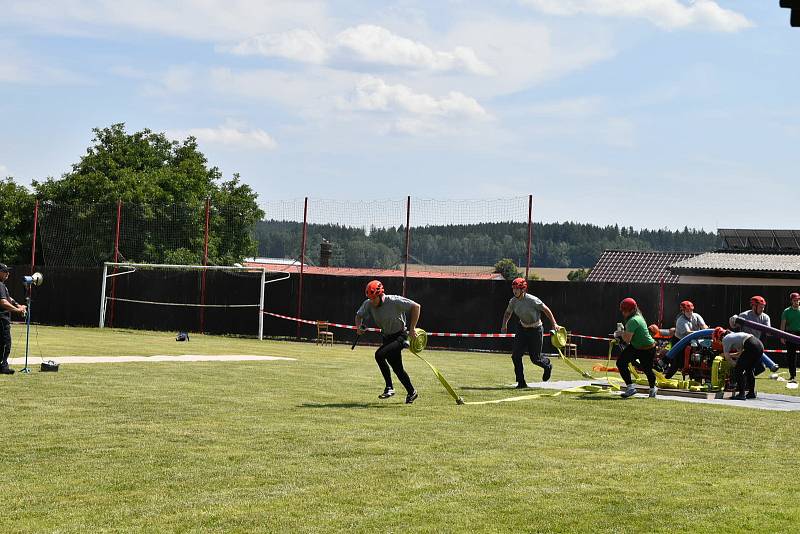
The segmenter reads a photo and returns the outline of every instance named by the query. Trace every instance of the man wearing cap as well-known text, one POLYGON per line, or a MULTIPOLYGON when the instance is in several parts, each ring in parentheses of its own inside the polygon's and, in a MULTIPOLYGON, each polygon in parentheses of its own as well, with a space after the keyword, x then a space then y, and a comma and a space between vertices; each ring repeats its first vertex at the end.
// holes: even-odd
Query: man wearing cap
MULTIPOLYGON (((673 334, 677 339, 681 339, 691 333, 708 328, 702 316, 698 313, 694 312, 694 305, 690 300, 685 300, 680 303, 680 312, 676 318, 674 330, 673 334)), ((679 356, 674 356, 668 363, 668 367, 664 373, 666 378, 672 378, 682 366, 683 362, 679 356)), ((696 342, 694 340, 691 345, 696 346, 696 342)))
MULTIPOLYGON (((780 329, 796 335, 800 335, 800 293, 794 292, 790 294, 790 301, 791 305, 782 312, 781 318, 780 329)), ((781 343, 786 345, 787 355, 787 361, 790 374, 789 383, 796 384, 796 363, 797 353, 800 346, 792 342, 782 338, 781 343)))
POLYGON ((385 382, 385 389, 377 398, 386 399, 395 395, 391 373, 392 369, 407 391, 405 403, 410 405, 418 398, 418 394, 403 366, 402 357, 402 350, 409 347, 408 337, 417 338, 416 329, 421 310, 421 305, 402 296, 385 294, 385 289, 380 281, 374 280, 368 283, 365 290, 366 299, 356 312, 355 325, 360 336, 365 330, 363 323, 369 316, 381 330, 382 344, 375 353, 375 358, 385 382))
MULTIPOLYGON (((740 313, 731 317, 728 321, 732 329, 737 327, 735 320, 738 317, 771 327, 771 322, 770 318, 764 311, 767 303, 765 299, 761 296, 756 295, 750 298, 751 309, 740 313)), ((743 326, 739 329, 743 332, 753 335, 756 339, 761 340, 763 333, 759 330, 743 326)))
POLYGON ((676 338, 681 339, 690 333, 708 328, 702 316, 698 313, 694 312, 694 305, 691 301, 685 300, 680 303, 680 313, 676 318, 674 334, 676 338))
POLYGON ((558 330, 559 326, 552 312, 539 298, 527 293, 527 281, 522 278, 517 278, 512 281, 512 288, 513 296, 510 300, 502 321, 501 332, 506 334, 508 323, 513 313, 519 318, 520 327, 514 337, 512 353, 512 357, 517 383, 516 387, 522 389, 528 387, 524 375, 523 357, 526 351, 529 353, 532 363, 544 369, 542 381, 548 381, 552 371, 552 364, 546 356, 542 356, 543 328, 541 316, 545 315, 550 322, 554 330, 558 330))
POLYGON ((25 305, 18 304, 10 295, 5 283, 9 276, 10 270, 6 264, 0 263, 0 374, 14 374, 14 370, 9 368, 8 362, 8 358, 10 354, 12 341, 10 331, 11 311, 21 315, 25 314, 27 310, 25 305))

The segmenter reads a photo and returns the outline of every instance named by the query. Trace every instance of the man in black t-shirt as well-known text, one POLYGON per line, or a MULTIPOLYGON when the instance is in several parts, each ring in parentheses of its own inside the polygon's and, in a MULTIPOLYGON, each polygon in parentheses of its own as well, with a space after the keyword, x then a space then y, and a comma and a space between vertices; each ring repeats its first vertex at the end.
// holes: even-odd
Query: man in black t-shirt
POLYGON ((5 264, 0 263, 0 374, 14 374, 14 370, 10 369, 8 365, 8 359, 11 350, 10 317, 11 311, 23 315, 26 313, 27 309, 25 305, 20 305, 11 297, 4 282, 8 279, 10 270, 5 264))

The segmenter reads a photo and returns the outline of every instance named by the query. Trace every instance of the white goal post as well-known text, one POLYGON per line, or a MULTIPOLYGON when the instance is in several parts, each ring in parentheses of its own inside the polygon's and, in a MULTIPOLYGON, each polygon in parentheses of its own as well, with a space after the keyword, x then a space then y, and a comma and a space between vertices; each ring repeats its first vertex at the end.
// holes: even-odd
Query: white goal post
POLYGON ((114 300, 135 303, 164 306, 215 308, 258 308, 258 340, 263 339, 263 325, 265 290, 266 284, 272 283, 288 279, 291 274, 281 271, 270 271, 263 267, 231 266, 178 265, 166 264, 152 264, 104 262, 103 267, 100 306, 99 327, 104 328, 108 300, 114 300), (139 270, 205 271, 221 271, 244 272, 260 274, 260 293, 258 303, 248 304, 215 304, 160 302, 118 298, 107 296, 107 280, 114 277, 130 275, 139 270), (280 277, 267 280, 267 274, 274 274, 280 277), (119 270, 109 275, 109 268, 119 270))

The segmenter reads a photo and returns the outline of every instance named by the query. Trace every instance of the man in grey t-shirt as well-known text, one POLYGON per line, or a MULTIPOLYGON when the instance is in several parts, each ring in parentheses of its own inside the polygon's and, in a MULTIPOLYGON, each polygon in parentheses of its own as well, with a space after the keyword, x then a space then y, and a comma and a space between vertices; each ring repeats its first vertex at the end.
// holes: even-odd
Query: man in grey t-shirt
MULTIPOLYGON (((766 301, 763 297, 757 295, 750 298, 751 309, 740 313, 731 317, 729 321, 731 328, 737 328, 736 317, 740 317, 747 320, 765 325, 766 326, 771 326, 771 321, 769 316, 765 313, 766 301)), ((763 332, 759 330, 745 326, 742 326, 739 331, 751 334, 761 341, 763 332)))
POLYGON ((750 333, 740 332, 731 332, 718 326, 712 335, 712 340, 721 342, 723 349, 723 354, 727 361, 733 366, 733 378, 737 388, 737 393, 730 399, 735 400, 742 400, 756 398, 755 371, 763 356, 764 348, 760 340, 750 333))
POLYGON ((680 303, 681 312, 676 318, 674 334, 676 338, 681 339, 690 333, 708 328, 702 316, 698 313, 694 313, 694 306, 691 301, 685 300, 680 303))
POLYGON ((527 383, 524 376, 523 358, 525 351, 529 353, 531 360, 534 364, 544 369, 542 380, 548 381, 552 371, 552 365, 547 357, 543 357, 541 353, 543 341, 543 328, 541 316, 545 315, 552 325, 554 330, 560 328, 552 312, 539 298, 527 293, 527 281, 522 278, 517 278, 512 281, 512 290, 514 295, 510 300, 502 321, 501 332, 506 333, 509 320, 514 313, 518 316, 520 327, 514 337, 512 356, 517 384, 517 388, 527 388, 527 383))
POLYGON ((402 364, 402 349, 408 346, 408 337, 416 338, 415 331, 422 307, 412 300, 396 295, 386 295, 381 281, 374 280, 368 283, 365 291, 367 298, 359 308, 356 314, 355 323, 359 335, 364 332, 363 324, 364 320, 371 317, 374 323, 380 328, 383 339, 382 345, 375 353, 375 358, 385 381, 385 390, 378 397, 383 400, 395 394, 390 370, 393 370, 407 391, 406 403, 411 404, 419 396, 402 364), (405 320, 408 313, 408 326, 405 320))
POLYGON ((21 315, 25 314, 27 309, 25 305, 20 305, 11 297, 5 284, 9 276, 10 269, 4 264, 0 262, 0 374, 14 374, 14 370, 9 367, 8 362, 8 358, 10 354, 12 341, 10 331, 11 312, 17 313, 21 315))

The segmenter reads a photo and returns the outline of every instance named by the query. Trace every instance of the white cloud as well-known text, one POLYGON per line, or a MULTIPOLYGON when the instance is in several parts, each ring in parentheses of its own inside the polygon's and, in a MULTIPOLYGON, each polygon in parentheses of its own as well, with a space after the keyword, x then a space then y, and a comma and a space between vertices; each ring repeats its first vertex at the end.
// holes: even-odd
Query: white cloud
POLYGON ((562 28, 528 21, 518 21, 486 15, 456 22, 447 35, 447 42, 469 42, 478 55, 494 68, 498 75, 491 78, 475 78, 470 80, 470 93, 481 98, 487 98, 528 89, 544 82, 558 78, 596 63, 610 59, 616 54, 613 32, 603 28, 569 25, 562 28))
POLYGON ((193 136, 201 143, 211 144, 240 149, 254 149, 273 150, 277 148, 277 143, 268 133, 261 129, 252 128, 245 130, 246 126, 239 122, 229 120, 224 124, 215 128, 192 128, 184 130, 168 130, 167 135, 172 138, 183 139, 189 136, 193 136))
POLYGON ((356 113, 348 119, 358 120, 360 113, 362 119, 368 116, 365 127, 376 129, 380 133, 396 133, 414 135, 460 136, 472 132, 475 124, 486 123, 493 117, 473 98, 453 90, 438 98, 428 94, 416 92, 407 86, 400 84, 391 85, 379 77, 365 76, 358 83, 347 99, 338 99, 339 110, 356 113))
MULTIPOLYGON (((239 55, 261 55, 269 57, 280 57, 296 61, 320 64, 328 59, 328 46, 315 32, 308 30, 295 29, 290 31, 277 34, 260 35, 253 37, 227 49, 231 53, 239 55)), ((222 46, 220 50, 226 50, 222 46)))
POLYGON ((10 175, 10 173, 8 169, 5 165, 0 164, 0 179, 4 178, 10 175))
POLYGON ((389 85, 382 79, 372 76, 365 76, 358 84, 348 103, 351 109, 366 111, 387 111, 402 112, 417 116, 427 116, 461 118, 485 120, 490 118, 489 114, 475 99, 456 91, 452 91, 442 98, 436 98, 428 94, 416 93, 410 88, 404 85, 389 85))
POLYGON ((339 53, 347 59, 372 64, 414 68, 435 71, 457 71, 483 75, 494 75, 494 71, 490 66, 480 60, 471 48, 457 45, 452 52, 435 51, 424 44, 399 36, 380 26, 365 24, 349 28, 338 34, 335 39, 335 45, 339 53))
POLYGON ((736 32, 754 25, 743 15, 734 11, 722 8, 715 0, 691 0, 687 3, 677 0, 520 0, 521 3, 535 8, 547 14, 567 16, 580 14, 615 17, 644 18, 657 26, 667 29, 680 29, 694 27, 726 32, 736 32))
POLYGON ((486 76, 496 74, 491 67, 479 59, 472 48, 456 45, 451 52, 437 51, 424 44, 395 34, 385 28, 376 25, 362 24, 344 30, 327 42, 313 31, 297 29, 277 34, 262 34, 246 40, 232 47, 222 47, 218 49, 241 55, 260 55, 316 64, 328 63, 333 65, 355 63, 406 68, 439 72, 461 72, 486 76))

